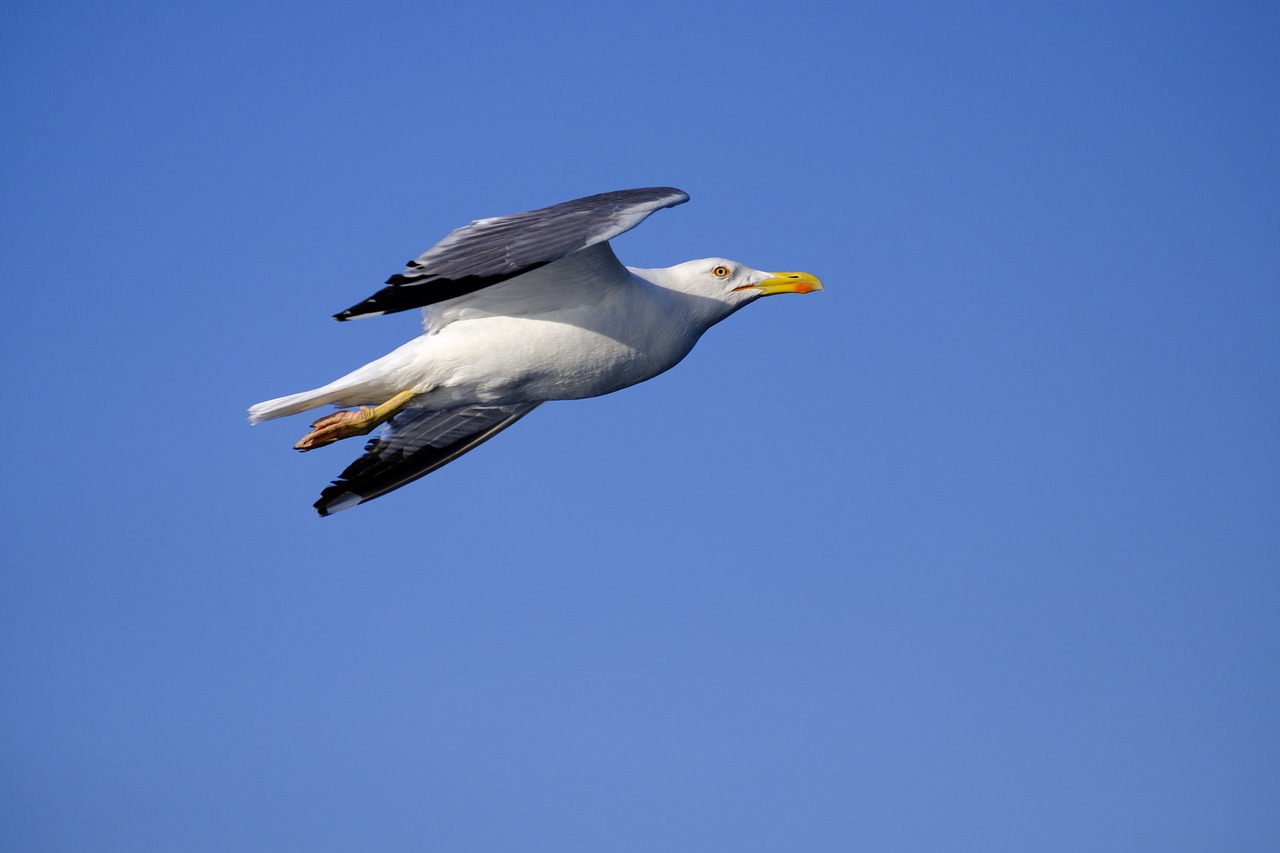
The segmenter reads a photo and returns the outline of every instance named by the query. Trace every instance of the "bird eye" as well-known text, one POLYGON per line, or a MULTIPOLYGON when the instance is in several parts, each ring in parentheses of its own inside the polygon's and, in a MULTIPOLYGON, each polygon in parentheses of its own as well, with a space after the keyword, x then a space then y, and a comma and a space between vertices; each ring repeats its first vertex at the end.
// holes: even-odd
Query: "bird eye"
POLYGON ((712 274, 718 278, 725 278, 729 276, 731 272, 729 268, 723 265, 718 265, 712 269, 712 274))

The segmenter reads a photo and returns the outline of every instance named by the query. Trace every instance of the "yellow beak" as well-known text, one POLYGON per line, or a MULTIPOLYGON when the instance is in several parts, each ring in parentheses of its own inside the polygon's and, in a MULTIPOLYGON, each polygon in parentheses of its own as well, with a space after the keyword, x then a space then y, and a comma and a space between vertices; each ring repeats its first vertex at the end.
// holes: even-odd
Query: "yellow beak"
POLYGON ((779 272, 771 273, 769 278, 756 283, 735 288, 734 290, 757 289, 767 296, 786 293, 796 293, 803 294, 824 289, 821 281, 815 276, 806 272, 779 272))

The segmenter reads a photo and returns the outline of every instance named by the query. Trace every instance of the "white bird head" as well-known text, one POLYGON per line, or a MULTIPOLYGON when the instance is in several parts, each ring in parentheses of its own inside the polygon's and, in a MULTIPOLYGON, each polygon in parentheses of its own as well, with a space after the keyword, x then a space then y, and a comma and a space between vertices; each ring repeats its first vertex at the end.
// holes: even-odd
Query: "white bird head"
POLYGON ((707 258, 687 262, 661 270, 644 271, 661 274, 650 278, 663 286, 689 295, 713 299, 726 305, 731 312, 761 297, 787 293, 804 294, 824 289, 821 280, 808 272, 769 272, 754 269, 738 262, 722 258, 707 258))

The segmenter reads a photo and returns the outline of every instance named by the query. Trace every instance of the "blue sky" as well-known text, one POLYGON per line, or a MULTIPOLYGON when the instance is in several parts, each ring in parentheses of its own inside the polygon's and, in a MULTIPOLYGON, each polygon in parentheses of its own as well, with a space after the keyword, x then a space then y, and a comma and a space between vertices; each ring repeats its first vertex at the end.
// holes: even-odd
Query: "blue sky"
POLYGON ((5 331, 6 565, 0 597, 0 848, 25 851, 468 850, 1273 850, 1280 842, 1280 628, 1280 13, 1266 3, 584 5, 247 4, 41 3, 14 10, 1 38, 5 331), (824 294, 764 300, 711 331, 682 366, 611 398, 548 405, 477 452, 385 499, 321 521, 309 505, 356 448, 293 453, 303 421, 244 424, 249 403, 319 385, 413 336, 413 315, 335 325, 330 319, 456 225, 603 190, 678 185, 694 197, 615 242, 627 263, 656 267, 710 254, 823 276, 824 294))

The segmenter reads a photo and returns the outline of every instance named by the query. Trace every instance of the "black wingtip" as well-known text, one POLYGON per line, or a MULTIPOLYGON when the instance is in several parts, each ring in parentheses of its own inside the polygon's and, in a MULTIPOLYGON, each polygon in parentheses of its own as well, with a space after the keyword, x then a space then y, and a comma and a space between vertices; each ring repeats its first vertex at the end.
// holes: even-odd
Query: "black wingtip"
POLYGON ((350 477, 370 464, 370 454, 374 453, 383 440, 379 436, 366 441, 363 451, 363 455, 346 468, 339 476, 323 489, 313 507, 321 517, 326 517, 364 502, 368 498, 351 490, 350 477))
POLYGON ((516 275, 545 266, 550 261, 540 261, 501 273, 490 275, 468 275, 453 279, 430 276, 406 276, 398 274, 388 279, 388 284, 369 298, 332 316, 339 322, 366 317, 397 313, 434 304, 468 294, 507 280, 516 275))
POLYGON ((366 502, 371 499, 350 490, 345 484, 336 481, 323 490, 320 497, 312 506, 320 517, 328 517, 366 502))
POLYGON ((389 312, 382 308, 370 305, 374 300, 365 300, 367 301, 351 307, 331 316, 336 322, 345 322, 354 319, 361 319, 367 317, 379 316, 389 312))
POLYGON ((365 502, 365 498, 357 493, 349 491, 336 483, 323 490, 321 496, 312 506, 320 517, 327 517, 365 502))

